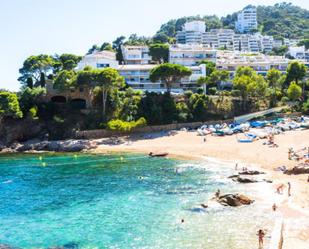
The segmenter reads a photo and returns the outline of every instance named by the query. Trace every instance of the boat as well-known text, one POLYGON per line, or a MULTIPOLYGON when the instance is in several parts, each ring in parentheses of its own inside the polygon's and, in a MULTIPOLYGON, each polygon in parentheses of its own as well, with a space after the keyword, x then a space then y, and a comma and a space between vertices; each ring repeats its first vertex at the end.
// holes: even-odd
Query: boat
POLYGON ((150 152, 149 155, 151 157, 164 157, 168 155, 169 154, 165 152, 161 153, 156 153, 150 152))

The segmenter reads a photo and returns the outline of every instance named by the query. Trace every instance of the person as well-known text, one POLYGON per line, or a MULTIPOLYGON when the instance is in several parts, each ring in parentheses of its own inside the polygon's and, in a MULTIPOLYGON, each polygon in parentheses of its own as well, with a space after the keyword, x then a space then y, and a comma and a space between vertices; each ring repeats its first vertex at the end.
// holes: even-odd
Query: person
POLYGON ((291 186, 290 182, 286 183, 288 184, 288 196, 291 196, 291 186))
POLYGON ((236 163, 235 168, 236 171, 238 167, 238 163, 236 163))
POLYGON ((274 211, 276 211, 277 207, 275 203, 272 205, 273 212, 274 211))
POLYGON ((181 219, 181 223, 184 223, 184 219, 181 219))
POLYGON ((259 248, 263 248, 263 245, 265 233, 262 229, 259 229, 258 234, 257 233, 259 240, 259 248))
POLYGON ((215 197, 218 198, 220 197, 220 190, 219 188, 215 194, 215 197))
POLYGON ((277 192, 278 194, 282 194, 282 191, 284 186, 285 185, 281 184, 277 187, 277 192))
POLYGON ((206 141, 206 135, 203 139, 204 144, 206 141))
POLYGON ((307 181, 308 183, 309 181, 309 175, 307 181))

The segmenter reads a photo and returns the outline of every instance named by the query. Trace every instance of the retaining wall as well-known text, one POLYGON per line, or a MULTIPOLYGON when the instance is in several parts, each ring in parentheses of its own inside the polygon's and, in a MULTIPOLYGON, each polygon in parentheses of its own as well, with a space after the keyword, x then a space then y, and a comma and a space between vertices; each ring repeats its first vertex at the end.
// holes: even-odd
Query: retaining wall
POLYGON ((228 120, 216 121, 202 122, 182 123, 168 124, 166 125, 148 126, 136 128, 129 132, 124 132, 114 131, 103 129, 92 130, 76 131, 75 136, 75 138, 80 139, 93 139, 109 137, 114 136, 128 135, 138 133, 150 133, 157 132, 174 130, 178 130, 182 128, 191 128, 195 129, 205 124, 209 125, 212 124, 216 124, 225 122, 229 123, 234 121, 230 119, 228 120))

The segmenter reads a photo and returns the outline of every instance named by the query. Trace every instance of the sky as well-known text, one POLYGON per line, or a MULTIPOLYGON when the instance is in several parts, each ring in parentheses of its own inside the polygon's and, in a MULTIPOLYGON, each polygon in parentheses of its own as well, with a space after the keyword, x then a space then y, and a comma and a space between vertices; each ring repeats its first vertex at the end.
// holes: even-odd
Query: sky
MULTIPOLYGON (((123 35, 128 37, 132 33, 145 36, 152 36, 158 31, 161 25, 171 19, 193 15, 211 15, 215 14, 220 17, 240 10, 249 4, 258 5, 271 5, 284 1, 272 0, 191 0, 187 1, 181 0, 0 0, 0 89, 8 89, 16 92, 20 87, 20 83, 16 80, 19 76, 18 69, 22 67, 23 62, 29 55, 70 53, 84 55, 93 44, 101 44, 105 42, 112 42, 117 37, 123 35)), ((294 4, 309 9, 309 0, 289 0, 294 4)))

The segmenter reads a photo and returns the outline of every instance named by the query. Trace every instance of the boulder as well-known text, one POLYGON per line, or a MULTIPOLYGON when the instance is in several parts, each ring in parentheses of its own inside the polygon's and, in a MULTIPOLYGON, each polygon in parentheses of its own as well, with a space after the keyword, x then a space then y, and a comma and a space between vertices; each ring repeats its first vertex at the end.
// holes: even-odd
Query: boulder
POLYGON ((255 170, 249 170, 245 171, 239 172, 239 175, 254 175, 265 174, 265 172, 263 172, 255 170))
POLYGON ((309 174, 309 166, 296 166, 291 169, 284 171, 284 174, 290 175, 294 174, 292 175, 305 174, 309 174))
POLYGON ((234 176, 236 177, 229 177, 232 178, 233 181, 241 183, 254 183, 258 182, 258 180, 250 178, 243 177, 239 176, 234 176))
POLYGON ((249 205, 255 201, 253 200, 252 200, 246 196, 241 194, 227 194, 219 197, 217 201, 221 204, 225 206, 231 206, 235 207, 245 205, 249 205))
POLYGON ((15 247, 5 244, 0 244, 0 249, 17 249, 19 248, 15 247))

